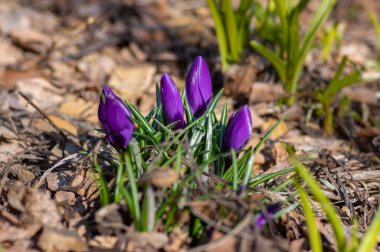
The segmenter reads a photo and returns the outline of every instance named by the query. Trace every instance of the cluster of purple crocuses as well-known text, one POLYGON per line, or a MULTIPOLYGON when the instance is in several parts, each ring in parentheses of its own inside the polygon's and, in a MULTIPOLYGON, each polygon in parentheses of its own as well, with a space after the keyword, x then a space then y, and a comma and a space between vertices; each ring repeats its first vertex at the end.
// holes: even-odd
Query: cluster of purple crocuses
MULTIPOLYGON (((100 122, 105 130, 108 139, 112 146, 121 151, 126 149, 132 137, 134 129, 134 124, 132 120, 132 112, 124 102, 106 85, 102 91, 98 111, 98 117, 100 122)), ((205 113, 212 99, 212 86, 210 73, 206 61, 199 55, 193 63, 187 75, 185 88, 187 101, 191 112, 197 119, 205 113)), ((162 107, 168 124, 175 123, 173 130, 180 130, 186 127, 186 123, 184 113, 184 107, 180 93, 175 83, 168 73, 164 73, 161 78, 160 83, 160 92, 162 107)), ((238 150, 247 142, 252 130, 252 119, 248 105, 244 105, 236 112, 231 114, 225 130, 225 134, 223 138, 223 151, 229 151, 233 149, 238 150)), ((255 224, 256 226, 261 227, 267 223, 267 217, 272 218, 279 206, 275 205, 267 208, 267 215, 266 216, 261 212, 257 214, 255 224)))
MULTIPOLYGON (((98 117, 103 127, 112 146, 118 149, 125 150, 132 137, 134 126, 132 119, 132 113, 124 102, 106 85, 102 92, 98 112, 98 117)), ((186 92, 186 98, 192 114, 197 118, 203 115, 207 109, 212 99, 212 86, 210 73, 206 61, 199 55, 193 63, 187 75, 185 88, 186 92)), ((162 106, 168 123, 176 123, 173 128, 174 130, 183 129, 186 125, 184 114, 184 108, 179 90, 169 74, 166 73, 162 75, 160 82, 160 91, 162 106)), ((232 149, 238 150, 243 146, 250 136, 252 129, 252 120, 249 108, 246 104, 230 116, 226 129, 224 137, 224 150, 228 151, 232 149)))

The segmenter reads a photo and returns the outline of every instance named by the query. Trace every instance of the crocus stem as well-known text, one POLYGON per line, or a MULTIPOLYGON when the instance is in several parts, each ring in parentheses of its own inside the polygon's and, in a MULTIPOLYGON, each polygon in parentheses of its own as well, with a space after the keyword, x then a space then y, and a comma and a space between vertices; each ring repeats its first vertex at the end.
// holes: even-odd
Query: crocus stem
POLYGON ((125 163, 125 167, 127 172, 127 175, 129 180, 129 184, 131 188, 133 206, 137 221, 138 219, 139 221, 141 216, 140 211, 140 207, 139 203, 137 186, 135 177, 133 169, 133 167, 130 150, 130 146, 128 146, 126 151, 125 151, 123 155, 125 163))
POLYGON ((119 202, 121 200, 122 196, 122 188, 124 185, 123 177, 124 171, 124 163, 123 156, 120 152, 119 157, 119 164, 117 170, 116 179, 115 196, 115 202, 119 202))

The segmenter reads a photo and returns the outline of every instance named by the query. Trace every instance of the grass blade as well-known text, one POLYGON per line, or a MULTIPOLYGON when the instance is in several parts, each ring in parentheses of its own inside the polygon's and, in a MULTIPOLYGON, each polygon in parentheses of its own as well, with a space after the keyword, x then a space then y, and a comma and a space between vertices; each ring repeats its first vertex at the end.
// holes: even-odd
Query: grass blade
POLYGON ((259 43, 255 41, 251 41, 251 46, 256 50, 270 61, 277 71, 280 78, 284 83, 286 79, 286 66, 285 61, 280 58, 277 54, 265 47, 259 43))
POLYGON ((326 196, 316 181, 308 171, 307 168, 300 163, 296 160, 292 160, 295 167, 297 175, 305 182, 310 189, 311 193, 315 198, 325 212, 329 222, 331 225, 335 236, 339 251, 345 251, 346 245, 345 233, 343 228, 343 224, 341 222, 339 217, 330 200, 326 196))
POLYGON ((228 65, 228 60, 227 62, 228 56, 228 49, 226 33, 223 24, 222 19, 217 7, 215 0, 208 0, 209 9, 210 9, 215 26, 215 27, 221 59, 222 67, 223 71, 227 69, 228 65))
POLYGON ((139 221, 141 217, 139 201, 138 196, 138 192, 136 180, 133 169, 133 167, 130 152, 128 149, 127 151, 125 151, 123 155, 125 163, 128 178, 130 187, 131 187, 131 193, 132 205, 136 218, 137 221, 139 221))
POLYGON ((155 198, 154 192, 151 186, 147 186, 146 190, 145 191, 144 197, 142 205, 142 214, 141 223, 142 231, 145 232, 150 232, 154 231, 156 217, 156 213, 155 198))
POLYGON ((314 252, 321 252, 323 251, 322 247, 322 243, 321 236, 318 230, 315 218, 310 202, 306 193, 299 183, 296 178, 295 182, 295 186, 300 198, 301 204, 304 211, 305 219, 306 219, 307 231, 311 249, 314 252))
POLYGON ((238 172, 237 163, 236 152, 233 148, 231 152, 232 154, 232 159, 233 175, 233 181, 232 185, 233 191, 237 191, 238 187, 238 172))
MULTIPOLYGON (((224 150, 223 149, 223 141, 225 133, 227 122, 227 104, 224 104, 223 110, 222 111, 220 120, 219 124, 220 132, 219 130, 218 142, 218 146, 220 151, 224 150)), ((222 172, 223 159, 218 159, 215 163, 215 171, 216 175, 220 176, 222 172)))
POLYGON ((286 113, 272 128, 268 131, 260 142, 255 146, 253 150, 255 154, 256 152, 257 154, 257 152, 265 142, 267 139, 274 131, 285 119, 287 115, 286 113))
POLYGON ((237 42, 237 37, 238 33, 237 30, 237 26, 234 12, 232 6, 232 4, 230 0, 221 0, 222 7, 224 11, 225 19, 225 25, 228 42, 228 44, 231 54, 231 60, 235 62, 241 61, 240 60, 240 46, 237 42))
POLYGON ((378 236, 380 232, 380 206, 377 210, 377 213, 370 226, 367 230, 363 238, 362 239, 360 244, 356 251, 357 252, 369 252, 373 251, 373 250, 376 245, 378 240, 378 236))

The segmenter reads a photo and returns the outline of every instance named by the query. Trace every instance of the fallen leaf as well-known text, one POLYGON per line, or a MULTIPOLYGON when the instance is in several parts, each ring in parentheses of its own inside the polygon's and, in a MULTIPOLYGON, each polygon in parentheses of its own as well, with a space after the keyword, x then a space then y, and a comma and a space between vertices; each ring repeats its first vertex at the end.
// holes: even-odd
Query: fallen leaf
POLYGON ((280 165, 282 163, 288 163, 289 161, 289 155, 287 151, 286 152, 286 148, 283 143, 279 142, 276 142, 274 145, 274 150, 276 161, 276 165, 280 165))
POLYGON ((11 173, 17 177, 20 181, 24 183, 28 183, 35 179, 35 176, 33 172, 27 169, 28 168, 22 165, 13 165, 11 168, 11 173))
POLYGON ((151 64, 142 64, 144 65, 134 66, 128 67, 119 65, 114 68, 108 85, 118 91, 118 94, 123 98, 133 101, 140 97, 146 90, 155 85, 153 81, 154 74, 156 73, 156 67, 151 64))
POLYGON ((316 152, 320 153, 320 150, 329 150, 334 153, 337 152, 349 152, 351 149, 349 145, 345 141, 331 138, 319 137, 313 137, 306 135, 293 134, 289 134, 286 138, 282 139, 282 142, 287 143, 293 145, 298 153, 316 152))
POLYGON ((48 33, 54 31, 58 23, 58 20, 52 13, 39 11, 33 9, 18 5, 13 5, 8 3, 6 7, 1 9, 0 16, 0 28, 1 32, 8 35, 10 33, 14 31, 18 31, 35 30, 48 33))
MULTIPOLYGON (((286 123, 287 122, 283 121, 278 126, 272 133, 270 136, 270 139, 277 139, 283 136, 288 132, 288 128, 286 123)), ((279 121, 273 118, 270 118, 264 122, 262 126, 262 131, 265 132, 269 131, 269 130, 279 121)))
MULTIPOLYGON (((53 108, 65 98, 59 93, 59 89, 50 84, 50 82, 43 78, 32 78, 30 79, 26 79, 17 81, 16 85, 18 90, 22 91, 25 94, 43 111, 46 113, 48 110, 53 108)), ((27 103, 24 99, 19 99, 20 106, 26 107, 26 111, 27 110, 31 112, 35 112, 35 109, 27 103)))
POLYGON ((35 224, 43 226, 52 227, 61 227, 61 218, 58 212, 58 210, 54 202, 50 197, 50 191, 39 191, 34 188, 25 187, 20 181, 16 181, 10 189, 8 193, 8 201, 10 205, 14 208, 18 210, 22 213, 22 220, 27 224, 35 224))
POLYGON ((46 35, 42 33, 32 30, 15 30, 10 34, 11 38, 14 42, 16 44, 24 48, 32 51, 38 53, 42 54, 46 53, 48 49, 52 46, 52 40, 46 35))
POLYGON ((240 97, 240 98, 249 96, 250 91, 251 89, 252 83, 256 76, 256 69, 250 65, 242 65, 234 64, 229 67, 225 75, 226 76, 226 80, 224 84, 225 94, 235 97, 240 97))
POLYGON ((98 121, 97 114, 98 104, 93 102, 86 101, 83 99, 76 96, 71 95, 67 97, 66 97, 64 101, 62 103, 59 108, 59 111, 64 114, 67 115, 80 119, 85 119, 88 121, 92 123, 97 123, 98 121))
POLYGON ((18 227, 10 224, 4 221, 0 221, 0 242, 11 241, 23 240, 30 239, 41 229, 41 226, 37 224, 33 225, 29 225, 18 227))
POLYGON ((373 50, 365 43, 360 41, 356 41, 353 43, 343 44, 340 48, 340 54, 343 55, 347 55, 350 60, 350 61, 354 62, 358 64, 364 65, 367 60, 373 58, 373 50))
POLYGON ((93 53, 88 55, 87 55, 81 59, 78 63, 77 68, 85 75, 86 75, 89 80, 94 81, 104 82, 107 76, 110 75, 115 64, 113 60, 109 57, 101 54, 99 53, 93 53))
POLYGON ((118 240, 118 238, 114 236, 110 236, 98 235, 91 240, 90 239, 89 245, 93 247, 105 249, 113 249, 115 246, 118 240))
POLYGON ((153 249, 158 250, 162 248, 167 244, 169 240, 166 234, 162 233, 154 232, 148 232, 144 233, 136 232, 130 232, 132 233, 128 235, 128 241, 129 239, 127 250, 125 251, 149 251, 153 249))
POLYGON ((91 173, 88 169, 80 169, 78 173, 76 173, 73 180, 72 181, 70 186, 75 189, 75 193, 81 196, 87 200, 95 199, 98 195, 98 191, 96 183, 91 173))
POLYGON ((378 103, 378 98, 376 92, 374 92, 374 90, 364 87, 352 86, 351 87, 347 87, 342 89, 342 94, 347 97, 353 101, 362 103, 367 104, 374 105, 378 103))
POLYGON ((71 205, 75 204, 75 194, 73 192, 63 191, 57 191, 54 196, 55 201, 59 203, 65 202, 65 201, 69 203, 71 205))
POLYGON ((179 178, 179 173, 174 170, 170 168, 166 167, 161 167, 163 168, 157 168, 146 174, 140 179, 139 183, 153 184, 154 186, 162 188, 163 187, 169 187, 173 185, 179 178))
POLYGON ((11 44, 8 40, 1 38, 0 39, 0 56, 1 54, 0 61, 0 66, 12 65, 18 63, 23 57, 23 56, 22 52, 11 44))
POLYGON ((39 239, 38 244, 44 251, 51 252, 62 251, 60 252, 71 251, 87 251, 88 249, 86 243, 80 238, 76 232, 69 230, 60 230, 53 228, 44 228, 44 229, 39 239))
POLYGON ((95 214, 95 220, 97 224, 97 231, 103 235, 110 235, 116 232, 120 232, 124 229, 123 218, 121 215, 120 211, 120 207, 118 204, 115 203, 105 206, 98 210, 95 214))
MULTIPOLYGON (((235 236, 231 235, 230 235, 221 243, 216 246, 212 246, 214 247, 204 250, 207 252, 226 252, 235 251, 235 247, 237 242, 235 236)), ((225 234, 216 230, 212 233, 211 237, 211 241, 210 242, 221 239, 225 234)))
POLYGON ((9 156, 16 155, 24 150, 24 149, 21 144, 22 143, 17 140, 17 136, 14 133, 4 126, 0 125, 0 142, 1 140, 0 149, 0 160, 6 160, 9 156))
POLYGON ((272 85, 268 83, 255 82, 252 86, 252 88, 250 94, 249 100, 254 103, 263 102, 269 102, 278 100, 287 96, 287 94, 283 88, 283 85, 279 84, 276 84, 272 85))
POLYGON ((61 188, 69 187, 71 182, 74 178, 75 175, 73 171, 68 170, 64 170, 66 171, 53 172, 49 174, 48 175, 46 178, 47 185, 49 189, 50 190, 54 192, 63 189, 61 188))
POLYGON ((73 124, 68 121, 56 116, 52 115, 51 115, 47 117, 59 128, 68 132, 76 136, 78 135, 78 130, 73 124))

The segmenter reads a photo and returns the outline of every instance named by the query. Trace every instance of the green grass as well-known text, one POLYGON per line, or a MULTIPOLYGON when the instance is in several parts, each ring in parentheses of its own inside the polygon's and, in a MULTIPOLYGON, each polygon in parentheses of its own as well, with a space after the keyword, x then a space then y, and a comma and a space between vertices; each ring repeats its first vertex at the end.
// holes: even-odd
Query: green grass
POLYGON ((372 221, 372 223, 365 233, 361 240, 358 238, 355 225, 352 229, 351 237, 348 237, 344 228, 344 224, 342 222, 331 201, 326 196, 316 180, 310 173, 307 168, 296 160, 293 160, 297 176, 295 184, 305 216, 310 246, 313 252, 318 252, 323 251, 323 246, 311 205, 310 197, 312 197, 320 206, 327 218, 328 222, 332 228, 337 246, 337 251, 342 252, 364 252, 364 251, 368 252, 373 251, 374 247, 376 246, 378 234, 380 233, 380 207, 378 210, 376 215, 372 221), (309 191, 309 196, 306 192, 305 187, 300 183, 304 184, 309 191))
POLYGON ((337 95, 343 88, 358 83, 362 80, 360 71, 356 69, 343 77, 342 76, 348 60, 347 56, 344 56, 333 78, 329 83, 327 89, 317 92, 317 97, 318 101, 322 104, 322 112, 324 116, 324 121, 323 126, 325 131, 328 135, 332 134, 334 129, 333 120, 333 114, 332 101, 333 97, 337 95))
POLYGON ((270 61, 277 71, 278 75, 284 86, 285 90, 289 92, 291 96, 287 99, 288 104, 294 104, 296 97, 297 89, 307 55, 315 44, 315 38, 318 32, 327 19, 337 0, 322 0, 303 36, 301 30, 300 15, 308 3, 308 0, 303 0, 296 2, 290 1, 274 0, 275 7, 274 10, 267 9, 267 18, 272 18, 279 21, 272 21, 269 31, 276 31, 277 36, 273 37, 271 43, 276 48, 273 50, 256 41, 252 41, 251 46, 270 61))
POLYGON ((232 4, 230 0, 208 0, 208 5, 213 18, 217 37, 222 67, 222 71, 226 70, 231 63, 241 62, 243 51, 247 46, 249 42, 250 31, 250 27, 253 15, 254 7, 254 0, 241 0, 237 9, 233 10, 232 4))

